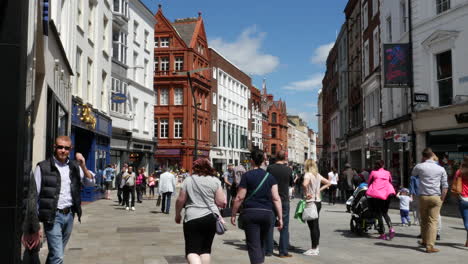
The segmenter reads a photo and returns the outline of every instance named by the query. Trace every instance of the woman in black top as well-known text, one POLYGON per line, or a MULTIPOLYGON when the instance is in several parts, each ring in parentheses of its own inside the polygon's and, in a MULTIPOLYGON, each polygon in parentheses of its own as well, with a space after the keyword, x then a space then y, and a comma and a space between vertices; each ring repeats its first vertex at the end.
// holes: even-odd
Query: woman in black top
POLYGON ((261 165, 264 160, 264 154, 262 150, 254 149, 251 153, 253 169, 245 173, 242 177, 234 204, 232 211, 231 224, 236 225, 236 216, 240 206, 244 202, 241 215, 243 222, 250 262, 252 264, 259 264, 264 263, 264 257, 263 242, 267 235, 272 224, 273 214, 274 209, 277 213, 278 229, 281 230, 283 225, 282 218, 281 200, 278 191, 278 186, 275 178, 271 175, 266 175, 266 171, 260 168, 261 165), (256 193, 255 191, 261 183, 265 176, 267 177, 256 193))

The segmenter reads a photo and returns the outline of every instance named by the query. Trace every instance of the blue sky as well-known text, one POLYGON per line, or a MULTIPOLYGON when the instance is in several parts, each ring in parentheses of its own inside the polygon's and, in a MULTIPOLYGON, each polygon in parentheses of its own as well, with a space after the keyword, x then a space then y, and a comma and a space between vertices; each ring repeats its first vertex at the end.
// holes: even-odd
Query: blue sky
POLYGON ((326 57, 336 38, 338 32, 344 20, 344 10, 347 0, 298 0, 290 1, 268 0, 237 0, 233 1, 219 0, 142 0, 154 13, 157 9, 158 4, 162 4, 163 12, 168 19, 172 21, 177 18, 196 17, 200 10, 204 19, 209 45, 213 47, 251 76, 253 83, 257 88, 261 89, 263 78, 266 78, 268 92, 274 94, 276 100, 280 98, 286 101, 288 113, 300 115, 309 125, 313 129, 317 131, 317 96, 325 68, 326 57))

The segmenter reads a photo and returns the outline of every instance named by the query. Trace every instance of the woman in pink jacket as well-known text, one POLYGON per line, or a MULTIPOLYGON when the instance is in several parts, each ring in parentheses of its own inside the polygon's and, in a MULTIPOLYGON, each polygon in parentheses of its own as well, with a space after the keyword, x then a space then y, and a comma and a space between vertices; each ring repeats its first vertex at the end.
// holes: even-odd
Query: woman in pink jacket
POLYGON ((379 226, 380 239, 387 240, 394 238, 395 232, 393 228, 390 217, 388 215, 388 211, 390 203, 390 196, 394 195, 396 194, 394 188, 392 184, 392 180, 391 173, 383 168, 384 166, 384 161, 380 160, 375 162, 374 169, 369 176, 368 183, 368 189, 366 194, 369 198, 368 200, 370 209, 375 212, 378 220, 379 226), (388 237, 385 233, 385 229, 383 221, 383 217, 387 223, 389 230, 389 234, 388 237))

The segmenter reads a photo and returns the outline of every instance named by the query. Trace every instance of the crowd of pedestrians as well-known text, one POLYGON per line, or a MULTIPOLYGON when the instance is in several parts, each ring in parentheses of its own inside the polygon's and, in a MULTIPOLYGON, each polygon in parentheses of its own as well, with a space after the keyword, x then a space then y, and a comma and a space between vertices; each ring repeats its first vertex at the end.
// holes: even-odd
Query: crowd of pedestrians
MULTIPOLYGON (((184 170, 181 174, 169 168, 147 175, 142 167, 135 174, 133 166, 125 163, 118 173, 114 164, 108 165, 102 174, 102 180, 105 184, 105 198, 110 200, 110 191, 114 183, 117 190, 117 202, 128 211, 135 211, 135 203, 142 203, 144 197, 153 199, 158 196, 156 205, 161 207, 161 213, 170 214, 171 198, 176 193, 177 179, 181 179, 181 187, 176 201, 175 222, 183 225, 186 258, 189 263, 210 263, 213 240, 216 233, 222 234, 225 226, 220 209, 230 208, 231 224, 244 230, 250 263, 257 264, 265 262, 265 256, 273 256, 275 227, 279 231, 278 258, 291 258, 289 232, 291 189, 303 199, 304 209, 309 214, 301 219, 308 225, 312 246, 302 254, 309 256, 319 256, 320 232, 319 218, 322 207, 322 192, 327 191, 328 203, 333 206, 338 200, 345 201, 353 194, 354 189, 363 184, 367 185, 366 195, 370 210, 375 214, 379 239, 389 240, 395 238, 395 231, 388 213, 392 197, 399 200, 401 222, 405 225, 420 224, 420 239, 418 243, 429 253, 440 252, 435 243, 440 237, 441 220, 440 211, 449 189, 446 170, 438 164, 437 157, 429 147, 422 152, 422 162, 412 168, 409 188, 400 188, 397 193, 392 182, 392 176, 381 159, 376 161, 372 170, 362 169, 359 173, 347 163, 341 173, 332 167, 326 178, 322 176, 315 161, 308 159, 303 165, 303 172, 291 168, 284 151, 278 151, 275 160, 270 163, 262 150, 256 149, 251 152, 251 170, 245 171, 245 167, 229 165, 227 171, 220 175, 211 165, 207 159, 199 159, 194 162, 190 177, 184 170), (411 222, 410 212, 412 208, 415 213, 411 222), (384 220, 389 230, 386 234, 384 220), (223 183, 226 187, 226 194, 223 189, 223 183), (147 186, 150 190, 146 196, 147 186)), ((84 156, 77 152, 75 156, 76 160, 70 160, 71 140, 67 137, 58 137, 54 143, 54 156, 38 164, 30 184, 33 191, 29 192, 24 229, 23 242, 26 258, 37 258, 38 246, 43 232, 47 238, 49 251, 46 263, 62 263, 65 248, 72 231, 74 215, 81 217, 80 185, 91 186, 95 183, 95 174, 86 168, 84 156), (44 223, 43 231, 39 226, 39 221, 44 223)), ((468 155, 454 175, 451 193, 455 195, 467 234, 464 246, 468 248, 468 155)))

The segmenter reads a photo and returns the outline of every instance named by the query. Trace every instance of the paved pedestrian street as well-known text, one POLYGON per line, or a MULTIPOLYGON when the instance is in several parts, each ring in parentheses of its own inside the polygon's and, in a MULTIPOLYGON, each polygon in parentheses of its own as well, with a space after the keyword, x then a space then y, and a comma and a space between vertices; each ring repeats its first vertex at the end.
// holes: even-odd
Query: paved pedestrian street
MULTIPOLYGON (((142 204, 136 204, 136 211, 126 211, 113 200, 100 200, 83 206, 84 214, 81 225, 76 219, 72 236, 65 252, 65 264, 79 263, 122 264, 126 263, 151 264, 166 264, 186 263, 184 259, 184 242, 182 226, 174 223, 174 196, 170 215, 163 214, 155 206, 155 200, 144 200, 142 204)), ((396 210, 392 210, 391 216, 396 226, 396 237, 391 241, 376 240, 376 232, 372 230, 370 236, 358 237, 350 233, 349 228, 350 215, 346 213, 343 205, 330 206, 324 203, 320 216, 321 235, 320 246, 320 256, 305 256, 301 254, 310 247, 309 227, 291 218, 290 238, 293 258, 283 259, 274 256, 266 258, 266 263, 419 263, 465 263, 468 256, 468 249, 463 247, 466 236, 461 218, 443 217, 442 240, 436 245, 442 252, 435 254, 427 254, 416 244, 420 226, 402 227, 396 210)), ((245 248, 244 233, 228 223, 228 232, 224 235, 215 237, 212 252, 212 263, 249 263, 247 252, 245 248)), ((41 258, 44 264, 47 245, 41 251, 41 258)), ((294 199, 290 207, 294 209, 298 200, 294 199)), ((277 231, 274 239, 278 241, 277 231)))

